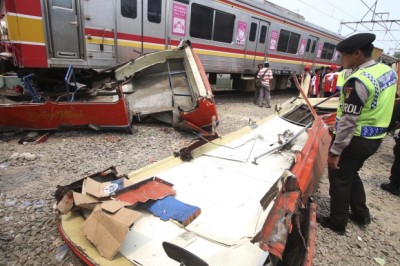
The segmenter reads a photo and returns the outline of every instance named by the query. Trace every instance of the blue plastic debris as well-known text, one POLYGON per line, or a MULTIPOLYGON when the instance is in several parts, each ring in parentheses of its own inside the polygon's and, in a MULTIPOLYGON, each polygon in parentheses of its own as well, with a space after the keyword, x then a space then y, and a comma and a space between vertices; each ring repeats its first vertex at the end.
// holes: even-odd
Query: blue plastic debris
POLYGON ((185 226, 189 224, 201 213, 201 208, 187 204, 180 201, 171 196, 166 197, 156 201, 147 207, 150 212, 159 217, 164 221, 171 219, 175 220, 181 223, 185 226))

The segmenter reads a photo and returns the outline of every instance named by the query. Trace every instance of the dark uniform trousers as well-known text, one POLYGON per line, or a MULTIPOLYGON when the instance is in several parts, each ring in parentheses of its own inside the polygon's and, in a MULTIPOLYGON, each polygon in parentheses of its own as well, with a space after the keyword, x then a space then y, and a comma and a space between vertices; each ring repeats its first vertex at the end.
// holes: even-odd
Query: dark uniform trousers
POLYGON ((349 215, 349 206, 351 207, 352 213, 360 217, 369 217, 369 210, 366 204, 366 198, 363 183, 358 173, 366 160, 377 151, 383 139, 372 140, 354 136, 348 146, 343 151, 340 157, 339 164, 340 169, 336 170, 328 168, 330 187, 330 191, 329 191, 331 199, 330 216, 334 223, 341 226, 346 226, 349 215))
POLYGON ((396 138, 396 143, 393 149, 393 153, 395 157, 392 165, 391 172, 390 180, 395 186, 400 187, 400 139, 398 138, 396 138))

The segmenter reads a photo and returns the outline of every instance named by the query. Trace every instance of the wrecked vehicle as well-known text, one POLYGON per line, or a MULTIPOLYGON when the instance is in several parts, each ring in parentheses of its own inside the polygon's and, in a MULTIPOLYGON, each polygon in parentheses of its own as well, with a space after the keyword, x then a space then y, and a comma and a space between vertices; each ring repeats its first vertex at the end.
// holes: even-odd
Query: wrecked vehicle
POLYGON ((89 127, 97 130, 102 129, 119 129, 132 132, 132 123, 133 119, 142 120, 149 117, 170 124, 175 127, 197 131, 205 135, 210 134, 218 123, 218 117, 210 85, 200 61, 188 42, 182 42, 177 48, 149 54, 138 58, 120 67, 114 71, 115 76, 113 81, 108 77, 103 78, 100 74, 91 80, 89 85, 78 83, 74 73, 74 69, 70 67, 62 82, 56 82, 54 88, 40 87, 42 80, 36 80, 34 75, 25 76, 22 83, 16 76, 1 76, 0 93, 0 130, 55 130, 63 128, 89 127))
MULTIPOLYGON (((3 87, 0 93, 0 130, 4 131, 15 130, 56 130, 70 128, 74 128, 89 127, 97 130, 102 129, 117 129, 132 133, 132 119, 129 115, 126 97, 121 88, 119 86, 112 91, 104 91, 83 87, 74 91, 66 91, 61 94, 57 92, 54 97, 38 90, 33 83, 32 77, 24 77, 24 83, 12 82, 19 84, 17 86, 28 88, 27 90, 22 90, 30 93, 19 93, 12 89, 3 87)), ((4 76, 3 78, 5 85, 10 80, 15 80, 19 78, 15 77, 8 77, 4 76)))
POLYGON ((128 63, 115 71, 115 76, 118 82, 123 82, 122 88, 126 91, 133 91, 133 94, 127 97, 129 108, 131 115, 139 120, 148 117, 173 125, 174 127, 185 128, 205 134, 211 133, 218 123, 218 116, 210 84, 204 70, 202 63, 197 55, 193 50, 189 41, 185 41, 180 44, 177 49, 152 53, 141 57, 128 63))
POLYGON ((126 177, 114 173, 110 179, 110 169, 58 189, 59 230, 62 237, 74 252, 88 265, 187 265, 286 265, 312 265, 315 242, 316 224, 316 204, 312 197, 326 165, 329 146, 331 139, 327 125, 306 100, 296 98, 276 107, 277 113, 220 138, 200 138, 198 142, 180 150, 174 156, 130 173, 126 177), (120 211, 130 213, 121 216, 120 211))

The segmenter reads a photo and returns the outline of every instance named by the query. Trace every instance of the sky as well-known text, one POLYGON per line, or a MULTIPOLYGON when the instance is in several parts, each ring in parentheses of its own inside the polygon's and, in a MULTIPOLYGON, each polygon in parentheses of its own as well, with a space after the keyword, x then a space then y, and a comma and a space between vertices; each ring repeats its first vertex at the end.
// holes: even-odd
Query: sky
MULTIPOLYGON (((395 52, 400 52, 400 0, 307 0, 268 0, 268 1, 297 13, 303 16, 305 20, 324 28, 328 29, 345 37, 351 36, 356 33, 370 32, 376 34, 376 38, 374 45, 384 50, 384 53, 391 55, 395 52), (356 24, 341 24, 341 22, 371 21, 373 18, 373 13, 370 9, 375 10, 376 13, 380 13, 382 20, 397 20, 399 22, 387 23, 379 25, 370 23, 356 26, 356 24)), ((375 20, 381 20, 379 17, 375 16, 375 20)))

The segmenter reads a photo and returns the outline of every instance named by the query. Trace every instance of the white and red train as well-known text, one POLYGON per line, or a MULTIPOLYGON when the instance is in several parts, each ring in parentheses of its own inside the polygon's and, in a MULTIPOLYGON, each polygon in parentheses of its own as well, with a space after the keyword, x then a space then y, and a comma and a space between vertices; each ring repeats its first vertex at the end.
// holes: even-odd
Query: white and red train
POLYGON ((141 55, 177 46, 181 39, 190 39, 212 83, 216 80, 217 74, 231 74, 233 81, 233 88, 247 86, 257 68, 258 64, 268 60, 275 75, 274 84, 277 89, 286 88, 287 81, 293 71, 300 73, 304 65, 319 66, 337 65, 340 54, 335 50, 336 44, 344 37, 305 21, 303 17, 288 10, 272 4, 249 0, 71 0, 0 0, 1 8, 1 55, 3 72, 11 67, 15 70, 33 73, 51 69, 64 69, 72 64, 75 69, 105 69, 136 58, 141 55))

